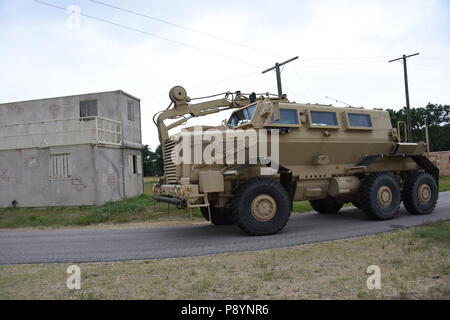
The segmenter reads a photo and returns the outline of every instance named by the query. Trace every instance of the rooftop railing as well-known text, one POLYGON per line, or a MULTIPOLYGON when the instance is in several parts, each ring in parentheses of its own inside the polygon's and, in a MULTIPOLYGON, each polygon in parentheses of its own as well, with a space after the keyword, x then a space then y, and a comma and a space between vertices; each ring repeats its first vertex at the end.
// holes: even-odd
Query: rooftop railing
POLYGON ((42 147, 81 144, 98 144, 114 146, 122 146, 122 127, 120 122, 97 116, 92 117, 72 118, 9 124, 0 124, 0 150, 42 147))

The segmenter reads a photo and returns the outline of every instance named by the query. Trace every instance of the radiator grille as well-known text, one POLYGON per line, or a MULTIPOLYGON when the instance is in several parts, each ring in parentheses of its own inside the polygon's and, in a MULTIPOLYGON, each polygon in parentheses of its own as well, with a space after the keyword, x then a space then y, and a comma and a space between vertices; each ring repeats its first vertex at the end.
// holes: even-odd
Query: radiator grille
POLYGON ((173 149, 175 145, 175 141, 170 139, 169 139, 165 141, 164 146, 164 170, 167 184, 174 184, 177 182, 176 169, 176 164, 172 161, 171 154, 173 149))

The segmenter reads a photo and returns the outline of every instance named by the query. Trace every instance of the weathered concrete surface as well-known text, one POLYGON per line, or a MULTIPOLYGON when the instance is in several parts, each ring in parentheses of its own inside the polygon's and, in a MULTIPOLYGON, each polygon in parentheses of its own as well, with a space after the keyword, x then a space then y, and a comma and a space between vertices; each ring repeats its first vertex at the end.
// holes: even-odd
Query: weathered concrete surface
POLYGON ((372 221, 356 208, 347 208, 339 215, 322 215, 315 213, 309 213, 293 216, 283 231, 277 235, 258 237, 248 237, 235 226, 221 226, 205 225, 135 229, 42 231, 34 232, 0 232, 0 264, 37 263, 47 263, 62 262, 67 263, 169 258, 195 256, 239 251, 258 250, 293 246, 302 244, 355 237, 388 231, 400 228, 415 226, 438 220, 450 220, 450 192, 441 193, 437 208, 432 214, 424 216, 409 215, 403 208, 395 219, 386 221, 372 221))
MULTIPOLYGON (((127 148, 128 145, 141 146, 141 120, 139 100, 121 91, 106 92, 45 99, 0 104, 0 207, 9 207, 14 203, 20 207, 99 205, 109 201, 119 200, 143 194, 143 174, 133 173, 129 160, 129 156, 141 157, 141 150, 127 148), (96 128, 96 120, 80 121, 80 101, 97 100, 98 116, 117 121, 121 129, 122 145, 97 144, 97 138, 99 133, 96 128), (72 175, 67 179, 51 180, 49 176, 50 155, 70 154, 72 175), (127 106, 129 100, 135 104, 135 121, 128 121, 127 106), (6 124, 20 124, 10 126, 6 124), (67 121, 61 119, 73 119, 67 121)), ((111 123, 107 122, 106 130, 110 130, 111 123)))

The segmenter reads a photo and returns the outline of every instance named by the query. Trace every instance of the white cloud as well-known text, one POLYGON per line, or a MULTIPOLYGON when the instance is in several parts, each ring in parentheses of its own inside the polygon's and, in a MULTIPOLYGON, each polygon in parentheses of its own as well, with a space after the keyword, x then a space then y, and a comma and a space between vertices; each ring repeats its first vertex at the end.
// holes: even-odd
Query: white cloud
MULTIPOLYGON (((80 31, 68 30, 65 26, 65 14, 51 8, 40 8, 39 13, 49 15, 44 18, 38 14, 20 20, 24 8, 37 5, 26 4, 0 11, 0 28, 8 32, 0 34, 0 49, 2 53, 0 82, 2 101, 10 101, 97 91, 122 89, 142 99, 143 142, 154 148, 158 145, 156 130, 151 119, 154 113, 169 105, 168 92, 173 85, 184 85, 193 97, 231 90, 266 92, 276 90, 274 73, 260 74, 262 70, 285 58, 299 55, 300 59, 283 70, 283 87, 291 99, 300 102, 332 103, 324 97, 329 96, 357 105, 372 107, 400 107, 404 105, 403 79, 401 63, 388 64, 386 58, 337 60, 306 60, 323 58, 398 56, 404 53, 421 52, 421 56, 412 58, 408 63, 412 106, 422 106, 428 102, 450 103, 450 80, 447 75, 450 67, 449 22, 449 5, 444 1, 249 1, 208 2, 198 1, 189 3, 176 1, 163 5, 179 9, 174 11, 153 10, 154 3, 142 2, 122 2, 109 0, 111 3, 159 16, 190 27, 276 54, 273 56, 191 32, 125 14, 90 6, 80 1, 82 12, 100 16, 178 41, 258 66, 254 67, 134 32, 83 18, 80 31), (425 58, 439 58, 443 60, 429 60, 425 58)), ((222 120, 225 115, 214 115, 208 123, 222 120)), ((204 118, 191 123, 202 123, 204 118)))

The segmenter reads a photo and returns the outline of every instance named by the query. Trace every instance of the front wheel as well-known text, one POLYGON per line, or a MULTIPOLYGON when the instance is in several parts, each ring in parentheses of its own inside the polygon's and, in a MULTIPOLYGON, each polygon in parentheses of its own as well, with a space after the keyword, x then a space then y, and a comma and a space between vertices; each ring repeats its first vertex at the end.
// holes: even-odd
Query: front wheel
POLYGON ((256 236, 273 234, 279 232, 286 224, 290 216, 290 198, 284 187, 276 181, 265 178, 254 178, 237 188, 232 205, 232 210, 235 221, 240 228, 249 235, 256 236))

